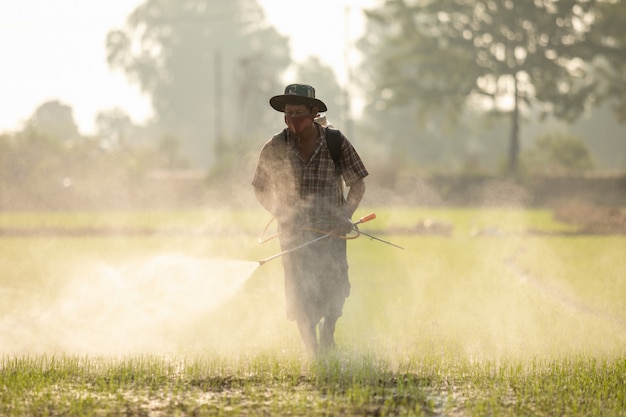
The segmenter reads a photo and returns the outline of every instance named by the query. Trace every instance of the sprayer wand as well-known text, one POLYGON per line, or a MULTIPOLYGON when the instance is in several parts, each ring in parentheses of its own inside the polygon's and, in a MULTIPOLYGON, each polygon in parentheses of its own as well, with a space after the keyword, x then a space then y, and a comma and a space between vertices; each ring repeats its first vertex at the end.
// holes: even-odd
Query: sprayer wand
POLYGON ((267 258, 258 261, 260 265, 262 265, 267 262, 277 258, 287 253, 289 253, 297 250, 316 242, 330 236, 330 232, 321 236, 297 246, 280 252, 267 258))
POLYGON ((404 250, 405 248, 385 240, 379 238, 367 233, 360 231, 359 230, 359 234, 361 234, 370 237, 370 238, 378 241, 395 247, 400 249, 404 250))
POLYGON ((357 225, 376 218, 376 214, 375 213, 371 213, 371 214, 365 216, 360 219, 356 222, 353 223, 353 227, 355 231, 359 234, 361 234, 370 237, 370 238, 395 247, 404 250, 404 248, 400 246, 384 240, 367 233, 363 232, 359 230, 357 225))
MULTIPOLYGON (((276 254, 264 259, 258 261, 260 265, 262 265, 272 260, 282 256, 286 254, 300 249, 330 236, 331 236, 331 232, 328 232, 316 238, 295 247, 288 249, 282 251, 276 254)), ((358 220, 356 222, 352 222, 353 230, 357 232, 357 235, 351 238, 356 238, 361 234, 365 235, 371 238, 390 245, 404 250, 404 248, 371 235, 362 232, 358 229, 358 225, 377 218, 375 213, 371 213, 367 215, 362 217, 358 220)), ((260 238, 259 240, 261 243, 265 242, 270 239, 277 236, 277 234, 267 239, 260 238)))

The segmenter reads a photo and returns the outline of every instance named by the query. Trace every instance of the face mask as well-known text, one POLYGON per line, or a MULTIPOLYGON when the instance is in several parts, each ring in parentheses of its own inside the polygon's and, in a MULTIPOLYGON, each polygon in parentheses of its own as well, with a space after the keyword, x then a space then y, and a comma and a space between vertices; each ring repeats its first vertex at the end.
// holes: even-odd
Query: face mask
POLYGON ((304 115, 292 116, 285 114, 285 121, 291 133, 298 135, 302 133, 307 128, 312 125, 314 117, 312 113, 308 113, 304 115))

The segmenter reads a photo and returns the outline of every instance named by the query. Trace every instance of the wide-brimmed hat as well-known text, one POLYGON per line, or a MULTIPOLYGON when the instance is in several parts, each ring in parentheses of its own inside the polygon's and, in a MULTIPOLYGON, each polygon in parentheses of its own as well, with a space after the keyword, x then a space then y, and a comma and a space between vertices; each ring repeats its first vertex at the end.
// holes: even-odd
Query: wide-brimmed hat
POLYGON ((270 105, 277 111, 283 112, 286 104, 300 104, 309 105, 313 107, 317 107, 319 112, 324 112, 328 110, 325 103, 315 97, 315 90, 312 86, 304 84, 291 84, 286 87, 283 95, 279 95, 272 97, 269 101, 270 105))

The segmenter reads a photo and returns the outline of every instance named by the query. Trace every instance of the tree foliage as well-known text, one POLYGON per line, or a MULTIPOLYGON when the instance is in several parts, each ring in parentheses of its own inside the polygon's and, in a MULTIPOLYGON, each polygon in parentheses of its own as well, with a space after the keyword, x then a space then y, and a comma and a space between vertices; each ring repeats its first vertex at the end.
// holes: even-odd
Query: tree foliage
POLYGON ((345 109, 345 101, 343 95, 343 91, 338 83, 330 63, 323 63, 318 57, 310 57, 308 60, 296 66, 296 80, 303 83, 313 85, 316 91, 316 97, 320 98, 327 105, 328 109, 327 116, 329 121, 336 124, 338 127, 345 126, 346 122, 345 109))
POLYGON ((133 123, 127 112, 119 108, 114 108, 101 111, 96 115, 95 122, 98 136, 112 145, 118 145, 126 141, 127 138, 133 128, 133 123))
POLYGON ((417 169, 433 172, 466 170, 469 165, 479 170, 496 170, 501 164, 502 155, 506 152, 506 135, 504 122, 498 118, 469 108, 461 114, 456 115, 455 124, 451 122, 439 108, 424 110, 419 101, 408 96, 403 102, 392 102, 389 89, 380 88, 381 69, 391 52, 387 45, 388 27, 373 19, 367 19, 364 35, 358 42, 357 46, 365 58, 364 63, 355 75, 354 79, 363 91, 366 99, 362 118, 359 124, 358 138, 368 138, 367 143, 361 144, 361 149, 373 156, 371 164, 390 166, 378 168, 392 183, 403 169, 413 170, 417 169))
POLYGON ((44 103, 37 107, 34 113, 26 124, 27 129, 33 130, 40 133, 38 135, 45 135, 54 139, 70 141, 78 139, 80 135, 73 116, 73 111, 71 107, 62 103, 57 100, 52 100, 44 103))
POLYGON ((186 152, 203 165, 210 164, 215 158, 214 151, 224 140, 257 134, 270 113, 258 102, 266 102, 268 97, 281 87, 280 77, 289 62, 287 40, 265 24, 262 10, 255 0, 236 0, 225 2, 206 0, 147 0, 128 17, 126 28, 109 32, 107 39, 107 53, 110 66, 123 70, 130 79, 138 83, 143 91, 150 95, 157 121, 164 131, 181 138, 186 152))
POLYGON ((386 0, 379 9, 368 12, 369 19, 387 28, 386 35, 380 39, 378 52, 381 65, 377 70, 375 81, 381 101, 390 107, 415 102, 421 115, 428 115, 443 109, 453 118, 457 118, 469 103, 511 117, 511 131, 508 163, 510 171, 515 172, 519 153, 519 132, 522 111, 529 108, 540 109, 544 114, 574 121, 590 106, 603 97, 616 99, 619 95, 605 86, 615 85, 616 79, 609 79, 602 74, 623 74, 624 57, 616 53, 616 48, 624 44, 624 27, 615 25, 607 10, 623 10, 626 6, 606 0, 544 0, 524 1, 502 0, 386 0), (605 90, 599 89, 604 80, 605 90))
POLYGON ((143 134, 136 126, 128 125, 129 119, 119 110, 101 113, 99 119, 102 136, 87 137, 79 134, 74 121, 72 108, 55 101, 40 105, 21 131, 0 135, 0 209, 28 209, 111 208, 137 206, 144 203, 164 200, 177 190, 170 190, 150 179, 151 174, 160 170, 187 168, 187 162, 180 154, 177 138, 167 137, 142 143, 135 139, 143 134), (125 140, 114 140, 123 131, 125 140))
POLYGON ((626 44, 626 6, 621 1, 607 2, 599 4, 597 9, 596 22, 591 29, 589 36, 596 51, 596 59, 594 63, 594 68, 599 75, 599 89, 601 93, 598 102, 608 102, 621 123, 626 122, 626 56, 623 51, 626 44))

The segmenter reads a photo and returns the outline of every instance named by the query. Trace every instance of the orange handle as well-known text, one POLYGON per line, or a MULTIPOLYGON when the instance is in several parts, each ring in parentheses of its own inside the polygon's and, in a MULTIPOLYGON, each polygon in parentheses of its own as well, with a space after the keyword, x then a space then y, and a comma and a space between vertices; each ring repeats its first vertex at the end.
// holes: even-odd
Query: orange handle
POLYGON ((367 215, 360 218, 355 224, 359 224, 364 223, 368 221, 372 220, 376 218, 376 214, 375 213, 371 213, 367 215))

